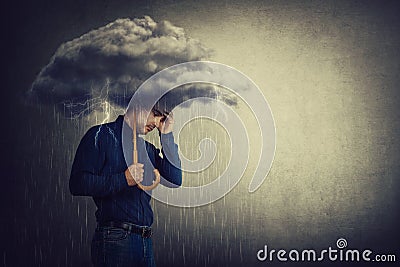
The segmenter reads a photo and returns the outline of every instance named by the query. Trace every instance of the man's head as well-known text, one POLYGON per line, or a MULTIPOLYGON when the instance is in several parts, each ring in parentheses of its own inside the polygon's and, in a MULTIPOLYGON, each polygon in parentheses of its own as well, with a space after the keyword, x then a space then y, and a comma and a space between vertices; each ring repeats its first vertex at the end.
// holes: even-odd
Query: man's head
POLYGON ((168 115, 167 111, 162 112, 155 107, 150 111, 140 107, 129 107, 125 115, 125 119, 128 123, 131 128, 133 128, 134 112, 136 113, 136 126, 138 134, 146 134, 150 132, 156 128, 160 128, 160 122, 164 121, 168 115))

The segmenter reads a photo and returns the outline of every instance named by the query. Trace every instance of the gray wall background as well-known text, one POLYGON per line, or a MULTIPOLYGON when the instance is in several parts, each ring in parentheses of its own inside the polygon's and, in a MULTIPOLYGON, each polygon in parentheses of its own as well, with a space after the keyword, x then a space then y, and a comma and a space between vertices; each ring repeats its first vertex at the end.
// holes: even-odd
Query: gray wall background
MULTIPOLYGON (((158 21, 167 20, 186 29, 187 33, 215 51, 212 60, 233 66, 248 75, 264 92, 275 118, 277 134, 276 155, 270 174, 259 190, 249 195, 247 188, 255 168, 254 163, 250 165, 239 185, 223 199, 204 207, 182 209, 154 202, 156 234, 154 238, 155 253, 158 266, 246 266, 258 264, 255 253, 266 244, 272 248, 297 249, 334 247, 339 236, 346 238, 351 248, 368 248, 377 253, 398 254, 399 182, 400 175, 398 135, 400 131, 399 108, 399 8, 395 1, 199 1, 149 1, 132 3, 128 1, 72 1, 58 2, 38 1, 8 7, 4 20, 6 40, 3 56, 5 60, 5 82, 2 94, 5 122, 2 140, 2 211, 2 261, 4 266, 86 266, 90 261, 90 240, 95 225, 93 201, 85 198, 72 198, 68 190, 68 178, 75 150, 82 135, 90 125, 88 121, 72 122, 65 119, 50 107, 26 107, 19 102, 23 94, 60 44, 120 17, 135 17, 148 14, 158 21)), ((259 146, 258 136, 250 131, 252 151, 259 146)), ((249 120, 249 129, 255 126, 249 120)), ((249 159, 257 161, 256 154, 249 159)))

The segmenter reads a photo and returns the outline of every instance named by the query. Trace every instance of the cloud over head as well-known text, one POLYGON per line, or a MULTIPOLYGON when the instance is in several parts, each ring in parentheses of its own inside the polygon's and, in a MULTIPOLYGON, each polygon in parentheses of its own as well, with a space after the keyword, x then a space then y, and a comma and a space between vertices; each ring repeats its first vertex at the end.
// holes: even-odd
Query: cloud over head
MULTIPOLYGON (((111 105, 125 108, 136 89, 148 78, 159 71, 175 64, 190 61, 207 59, 211 51, 198 41, 187 36, 183 28, 178 27, 167 21, 163 21, 158 23, 148 16, 143 18, 127 19, 119 19, 104 26, 89 32, 77 38, 62 44, 56 51, 49 63, 41 71, 33 83, 28 93, 28 98, 31 103, 55 104, 66 111, 66 115, 86 114, 95 109, 102 108, 102 104, 106 101, 111 105)), ((216 87, 209 85, 186 85, 165 95, 163 100, 170 108, 183 101, 200 95, 212 97, 218 94, 216 87)), ((226 96, 227 104, 236 104, 236 99, 226 96)))

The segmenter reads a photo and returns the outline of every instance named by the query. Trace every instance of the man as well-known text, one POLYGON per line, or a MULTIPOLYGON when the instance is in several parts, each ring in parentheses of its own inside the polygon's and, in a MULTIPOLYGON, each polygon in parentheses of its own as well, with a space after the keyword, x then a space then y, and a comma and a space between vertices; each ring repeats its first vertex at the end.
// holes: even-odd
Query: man
POLYGON ((121 115, 113 122, 95 126, 89 129, 82 139, 78 147, 72 167, 69 184, 71 193, 76 196, 92 196, 97 207, 96 218, 98 224, 92 239, 91 252, 91 258, 94 266, 155 266, 151 238, 153 218, 153 213, 150 203, 151 195, 138 187, 136 183, 151 184, 154 177, 153 168, 157 168, 161 176, 161 184, 171 187, 177 187, 181 185, 182 181, 181 163, 178 154, 178 147, 174 142, 172 113, 164 114, 153 108, 147 119, 145 109, 135 108, 136 116, 138 163, 132 164, 133 144, 133 118, 134 108, 130 107, 125 115, 121 115), (148 142, 140 139, 142 135, 149 133, 156 128, 158 129, 162 147, 161 152, 148 142))

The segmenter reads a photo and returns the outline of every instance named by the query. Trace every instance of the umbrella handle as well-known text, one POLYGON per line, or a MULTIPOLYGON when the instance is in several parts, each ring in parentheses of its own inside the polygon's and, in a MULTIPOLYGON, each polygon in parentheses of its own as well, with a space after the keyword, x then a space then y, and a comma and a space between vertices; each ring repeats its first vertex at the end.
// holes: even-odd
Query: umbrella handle
MULTIPOLYGON (((137 134, 136 127, 136 112, 134 112, 133 129, 133 142, 134 146, 133 155, 133 160, 134 164, 138 163, 137 143, 136 134, 137 134)), ((152 184, 153 185, 145 186, 147 185, 143 185, 139 182, 138 181, 137 186, 141 189, 145 191, 148 191, 154 189, 160 182, 160 174, 158 170, 156 169, 154 169, 155 179, 152 184)))
POLYGON ((153 185, 145 186, 147 185, 143 185, 139 182, 138 184, 137 182, 137 186, 141 189, 145 191, 148 191, 154 189, 160 182, 160 174, 158 170, 159 169, 154 169, 153 171, 155 175, 155 179, 152 184, 153 185))

